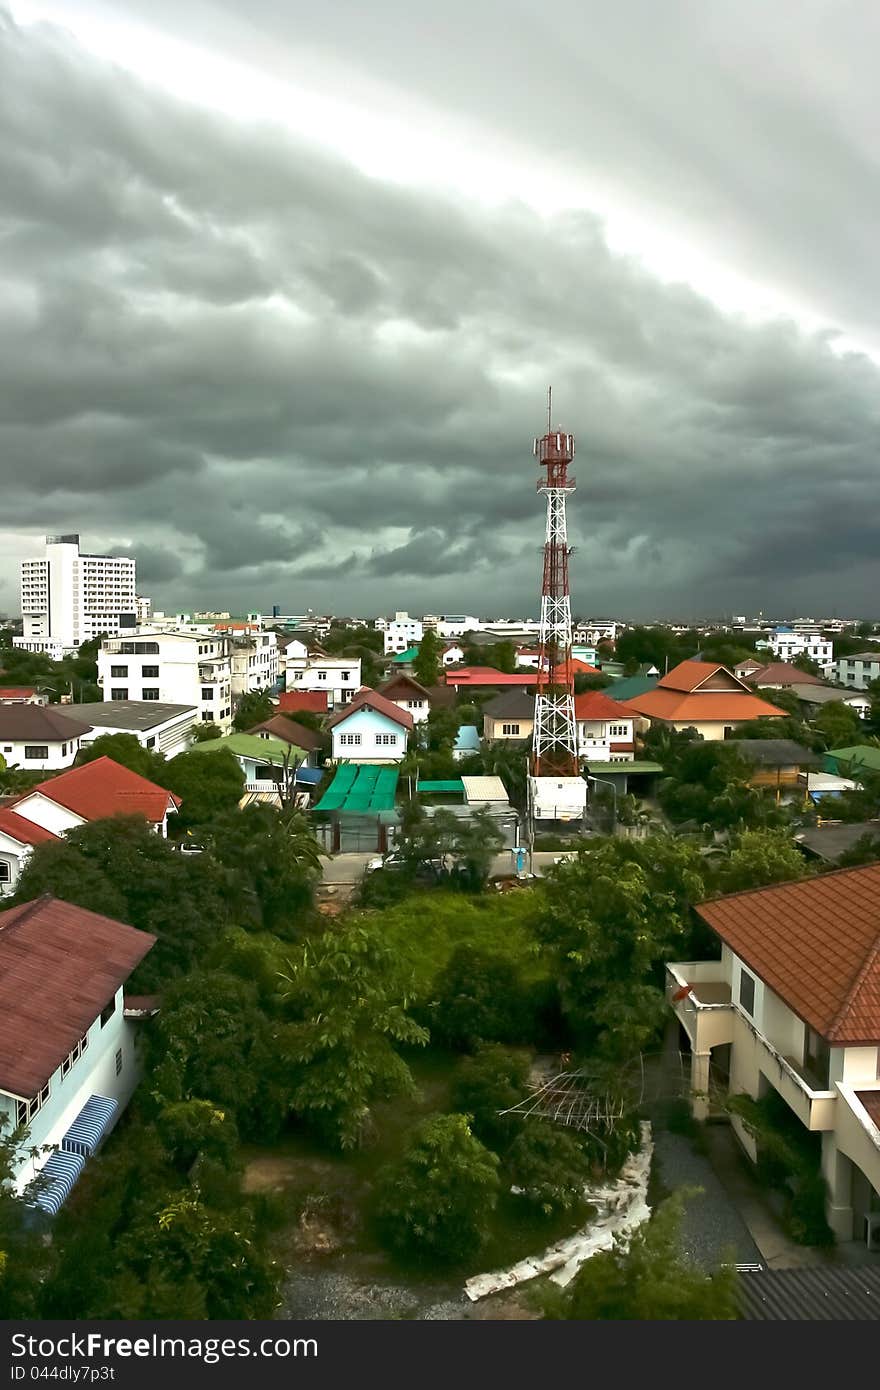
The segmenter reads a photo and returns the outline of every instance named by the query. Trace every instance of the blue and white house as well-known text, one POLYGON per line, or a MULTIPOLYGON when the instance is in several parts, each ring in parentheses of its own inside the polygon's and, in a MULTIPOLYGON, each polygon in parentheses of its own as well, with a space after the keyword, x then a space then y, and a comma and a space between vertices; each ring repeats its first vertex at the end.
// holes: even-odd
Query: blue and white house
POLYGON ((49 896, 0 912, 0 1115, 6 1131, 26 1128, 16 1157, 14 1187, 50 1215, 58 1212, 89 1158, 101 1144, 130 1099, 140 1077, 136 1020, 155 1010, 151 1000, 126 1001, 123 994, 125 982, 156 941, 152 935, 49 896))
POLYGON ((337 712, 326 724, 332 736, 332 757, 334 762, 397 763, 406 756, 408 737, 414 725, 413 715, 368 687, 363 687, 345 708, 337 712))

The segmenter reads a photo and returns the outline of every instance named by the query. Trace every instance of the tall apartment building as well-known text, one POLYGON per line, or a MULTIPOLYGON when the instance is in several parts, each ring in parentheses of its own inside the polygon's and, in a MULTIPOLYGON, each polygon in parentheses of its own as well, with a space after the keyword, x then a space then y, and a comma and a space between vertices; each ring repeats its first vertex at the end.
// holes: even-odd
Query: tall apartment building
POLYGON ((105 701, 153 701, 198 707, 201 721, 215 723, 226 733, 232 725, 232 639, 226 636, 194 631, 167 630, 154 626, 140 629, 130 637, 105 640, 98 654, 98 680, 105 701))
POLYGON ((112 636, 136 625, 135 562, 133 558, 80 554, 78 534, 45 537, 45 556, 21 562, 21 596, 23 635, 12 640, 14 645, 29 651, 46 653, 54 659, 75 650, 83 643, 104 634, 112 636))

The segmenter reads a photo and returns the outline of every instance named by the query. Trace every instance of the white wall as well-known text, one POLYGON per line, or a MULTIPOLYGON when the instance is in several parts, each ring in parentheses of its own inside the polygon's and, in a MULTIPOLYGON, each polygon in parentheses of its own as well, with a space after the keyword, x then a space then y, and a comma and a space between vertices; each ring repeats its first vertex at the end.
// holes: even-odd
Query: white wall
POLYGON ((4 866, 2 873, 8 873, 8 878, 0 878, 0 897, 7 896, 14 894, 18 880, 32 851, 32 847, 26 844, 22 844, 4 832, 0 831, 0 865, 4 866))
POLYGON ((398 762, 406 755, 408 731, 386 716, 370 709, 359 708, 332 729, 332 756, 336 761, 398 762), (357 739, 356 744, 348 741, 353 737, 357 739))
POLYGON ((48 742, 37 739, 26 742, 11 742, 0 737, 0 752, 8 767, 16 767, 25 771, 54 771, 66 769, 72 765, 80 746, 86 740, 77 738, 62 741, 48 742), (27 757, 26 749, 35 748, 47 748, 47 755, 43 757, 27 757))
POLYGON ((230 730, 232 718, 232 675, 229 638, 205 633, 162 632, 154 629, 140 629, 130 637, 115 639, 104 643, 98 654, 98 680, 105 700, 112 700, 114 690, 128 693, 116 697, 141 701, 144 690, 158 691, 158 701, 198 707, 200 722, 215 722, 224 733, 230 730), (151 646, 157 650, 142 650, 151 646))
POLYGON ((85 823, 83 819, 72 812, 52 801, 39 792, 32 792, 14 806, 16 813, 36 824, 58 835, 74 827, 85 823))

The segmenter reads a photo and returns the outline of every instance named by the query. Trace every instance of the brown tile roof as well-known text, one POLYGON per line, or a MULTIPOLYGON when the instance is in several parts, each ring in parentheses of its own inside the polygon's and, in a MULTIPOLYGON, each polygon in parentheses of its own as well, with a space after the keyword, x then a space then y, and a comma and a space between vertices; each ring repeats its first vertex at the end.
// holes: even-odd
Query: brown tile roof
POLYGON ((411 676, 400 674, 392 677, 382 685, 378 687, 378 693, 393 701, 397 698, 414 698, 430 701, 430 692, 411 676), (395 695, 395 691, 401 691, 400 695, 395 695))
POLYGON ((410 731, 414 722, 411 714, 367 686, 357 692, 352 701, 339 708, 327 722, 327 728, 331 729, 342 722, 359 709, 370 708, 410 731))
POLYGON ((258 734, 262 731, 274 736, 284 742, 296 746, 305 751, 315 751, 322 747, 324 741, 320 733, 304 726, 283 714, 278 714, 248 730, 248 734, 258 734))
POLYGON ((50 840, 55 840, 60 838, 52 832, 34 823, 10 809, 0 806, 0 831, 21 844, 34 845, 50 840))
POLYGON ((792 664, 782 662, 768 664, 753 670, 747 676, 749 683, 757 686, 770 685, 777 685, 783 687, 788 687, 807 684, 821 686, 827 684, 818 677, 808 672, 803 671, 792 664))
POLYGON ((150 949, 156 937, 47 895, 0 913, 0 1089, 26 1100, 36 1095, 150 949))
POLYGON ((856 1092, 857 1097, 876 1127, 880 1130, 880 1091, 874 1090, 872 1091, 860 1091, 856 1092))
POLYGON ((24 741, 41 743, 58 742, 75 740, 90 731, 92 726, 59 711, 58 707, 49 705, 15 704, 10 705, 0 704, 0 741, 5 740, 19 742, 24 741))
POLYGON ((831 1044, 873 1044, 880 1041, 880 863, 838 871, 808 879, 730 895, 698 906, 697 913, 794 1012, 831 1044))
POLYGON ((277 708, 284 713, 293 712, 299 709, 319 714, 325 714, 328 709, 328 696, 326 692, 305 690, 301 691, 292 690, 281 693, 277 699, 277 708))
POLYGON ((17 803, 20 807, 36 792, 66 808, 87 822, 120 815, 142 814, 149 822, 159 824, 164 818, 170 800, 174 806, 180 806, 180 798, 137 774, 105 755, 84 765, 70 769, 38 784, 17 803))

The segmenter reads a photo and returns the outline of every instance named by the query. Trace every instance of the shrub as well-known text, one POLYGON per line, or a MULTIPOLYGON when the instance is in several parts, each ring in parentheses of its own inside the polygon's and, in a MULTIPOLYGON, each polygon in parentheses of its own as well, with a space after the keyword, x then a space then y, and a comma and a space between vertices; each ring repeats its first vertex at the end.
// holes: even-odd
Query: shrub
POLYGON ((575 1207, 584 1201, 584 1188, 589 1176, 590 1158, 581 1140, 573 1131, 545 1121, 529 1120, 514 1140, 507 1156, 507 1166, 512 1183, 522 1190, 522 1197, 548 1217, 575 1207))
POLYGON ((460 1060, 452 1084, 452 1103, 456 1110, 472 1115, 472 1128, 480 1140, 496 1151, 501 1151, 522 1128, 521 1116, 500 1114, 522 1099, 528 1084, 529 1067, 528 1058, 524 1053, 511 1051, 495 1044, 481 1046, 475 1055, 460 1060))

